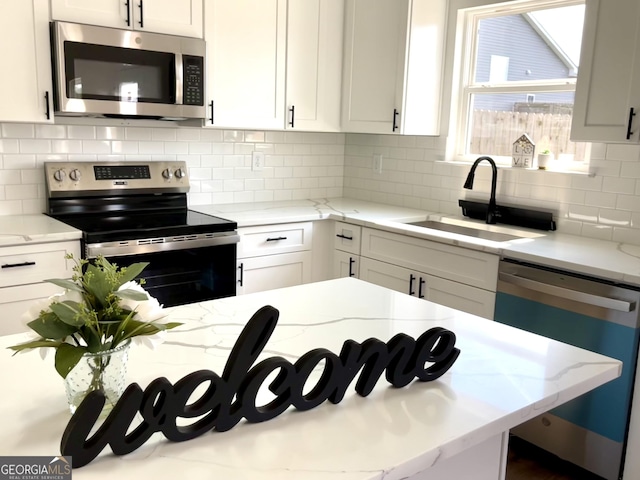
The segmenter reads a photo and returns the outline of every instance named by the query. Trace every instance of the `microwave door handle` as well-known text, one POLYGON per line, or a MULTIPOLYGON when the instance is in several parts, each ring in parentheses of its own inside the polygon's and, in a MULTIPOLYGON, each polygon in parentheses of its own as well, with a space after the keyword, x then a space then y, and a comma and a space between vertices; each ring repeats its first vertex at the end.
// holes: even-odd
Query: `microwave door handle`
POLYGON ((183 58, 182 54, 177 53, 175 56, 175 90, 176 94, 175 103, 179 105, 183 105, 183 58))

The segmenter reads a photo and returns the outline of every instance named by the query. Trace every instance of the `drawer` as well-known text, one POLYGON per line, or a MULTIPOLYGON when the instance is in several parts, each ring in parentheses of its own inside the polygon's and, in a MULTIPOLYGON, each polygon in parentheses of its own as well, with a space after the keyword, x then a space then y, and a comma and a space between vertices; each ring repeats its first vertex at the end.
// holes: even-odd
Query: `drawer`
POLYGON ((70 278, 72 274, 72 269, 75 264, 72 260, 65 259, 66 253, 73 253, 76 258, 80 257, 79 241, 59 242, 46 244, 14 246, 0 248, 0 287, 39 283, 46 279, 59 278, 70 278))
POLYGON ((334 225, 334 248, 346 252, 356 255, 360 255, 361 235, 362 227, 342 222, 336 221, 334 225))
POLYGON ((312 244, 312 222, 306 222, 302 223, 295 223, 239 228, 238 232, 240 236, 240 241, 238 245, 238 258, 244 258, 258 256, 277 254, 311 250, 312 244))
POLYGON ((368 228, 363 228, 361 255, 367 257, 429 274, 464 284, 495 292, 497 283, 497 274, 499 257, 492 254, 422 239, 368 228))
POLYGON ((58 293, 65 291, 60 287, 50 283, 37 283, 33 284, 0 288, 0 335, 5 335, 29 331, 34 332, 26 326, 26 320, 22 317, 31 307, 35 301, 46 298, 58 293))

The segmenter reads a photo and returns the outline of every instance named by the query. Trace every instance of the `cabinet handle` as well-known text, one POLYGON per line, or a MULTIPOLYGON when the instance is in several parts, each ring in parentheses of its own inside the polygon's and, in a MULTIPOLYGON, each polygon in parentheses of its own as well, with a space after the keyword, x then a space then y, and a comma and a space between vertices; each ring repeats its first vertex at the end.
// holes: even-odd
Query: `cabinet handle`
POLYGON ((143 25, 143 0, 140 0, 139 8, 140 12, 140 18, 139 22, 140 28, 144 28, 143 25))
POLYGON ((336 234, 336 237, 348 240, 353 240, 353 237, 348 236, 341 234, 336 234))
POLYGON ((243 267, 243 263, 240 263, 239 267, 238 268, 240 272, 238 282, 241 287, 243 286, 243 271, 244 271, 243 267))
POLYGON ((399 114, 398 110, 394 108, 393 115, 393 126, 392 131, 394 132, 398 129, 397 118, 398 114, 399 114))
POLYGON ((294 120, 295 110, 295 106, 292 105, 289 109, 291 115, 290 116, 290 121, 288 122, 291 127, 293 128, 294 126, 294 120))
POLYGON ((424 298, 425 296, 423 292, 423 287, 426 283, 426 282, 421 276, 419 280, 419 285, 418 298, 424 298))
POLYGON ((349 261, 349 277, 351 277, 355 275, 355 274, 352 269, 352 268, 355 263, 355 261, 352 256, 351 258, 350 256, 349 261))
POLYGON ((416 278, 413 274, 410 274, 409 294, 410 295, 414 295, 415 293, 415 291, 413 289, 413 283, 416 278))
POLYGON ((45 91, 45 95, 44 96, 45 100, 45 104, 46 108, 45 111, 46 119, 49 120, 50 120, 50 109, 49 96, 49 92, 47 91, 45 91))
POLYGON ((631 106, 629 113, 629 114, 626 139, 629 140, 631 136, 634 132, 631 131, 632 126, 633 116, 635 116, 634 108, 632 107, 631 106))
POLYGON ((279 237, 270 237, 266 239, 267 242, 278 241, 282 240, 286 240, 288 238, 286 237, 281 236, 279 237))
POLYGON ((26 262, 19 263, 13 264, 3 264, 0 268, 4 269, 9 268, 23 267, 28 266, 32 266, 36 265, 36 262, 28 261, 26 262))
POLYGON ((211 124, 213 125, 214 123, 214 101, 212 100, 209 105, 211 114, 210 119, 209 119, 211 124))
POLYGON ((131 26, 131 21, 130 4, 130 0, 126 0, 124 3, 124 4, 126 8, 126 24, 127 26, 131 26))

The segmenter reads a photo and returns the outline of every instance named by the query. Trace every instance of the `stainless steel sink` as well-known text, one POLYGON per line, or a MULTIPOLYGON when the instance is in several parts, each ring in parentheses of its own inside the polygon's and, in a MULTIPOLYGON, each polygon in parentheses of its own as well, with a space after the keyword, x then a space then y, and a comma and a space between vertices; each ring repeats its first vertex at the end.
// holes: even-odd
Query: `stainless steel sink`
POLYGON ((508 233, 499 230, 507 230, 504 228, 491 225, 479 225, 467 226, 454 223, 449 223, 441 221, 429 220, 415 222, 407 222, 406 225, 410 225, 418 227, 443 231, 496 242, 503 242, 527 238, 534 238, 544 235, 535 233, 515 230, 508 233))

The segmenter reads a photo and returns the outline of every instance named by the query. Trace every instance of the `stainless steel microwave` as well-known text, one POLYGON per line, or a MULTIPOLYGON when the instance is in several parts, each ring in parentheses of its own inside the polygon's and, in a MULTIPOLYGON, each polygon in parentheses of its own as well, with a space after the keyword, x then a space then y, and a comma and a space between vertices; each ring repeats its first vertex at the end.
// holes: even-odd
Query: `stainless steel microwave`
POLYGON ((54 21, 51 25, 54 73, 54 109, 57 115, 80 116, 132 117, 173 119, 204 118, 206 114, 204 103, 204 66, 205 42, 199 39, 54 21))

